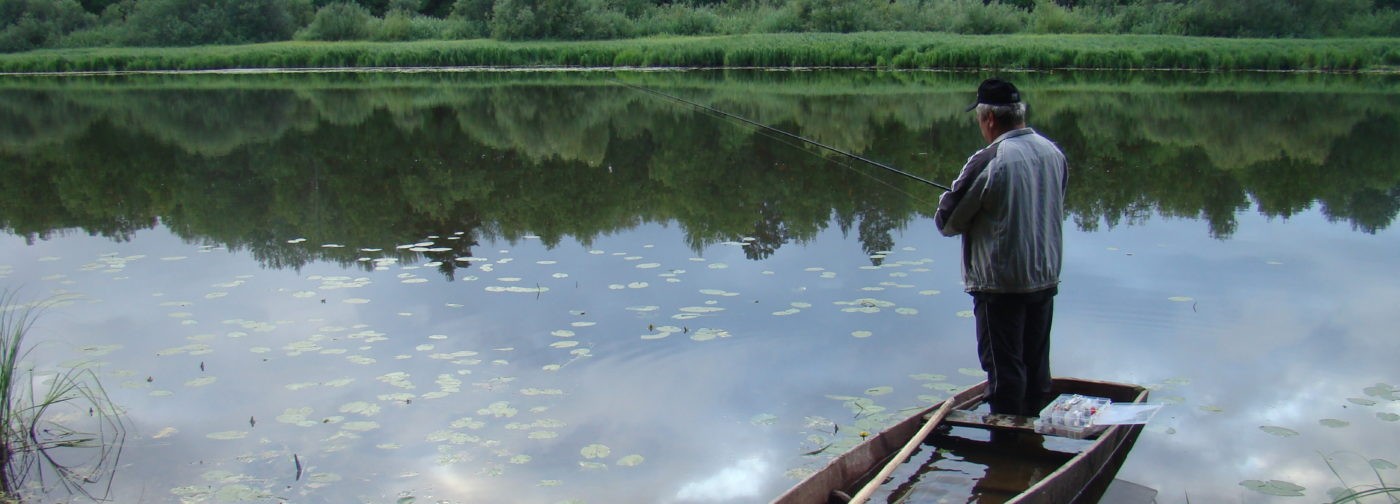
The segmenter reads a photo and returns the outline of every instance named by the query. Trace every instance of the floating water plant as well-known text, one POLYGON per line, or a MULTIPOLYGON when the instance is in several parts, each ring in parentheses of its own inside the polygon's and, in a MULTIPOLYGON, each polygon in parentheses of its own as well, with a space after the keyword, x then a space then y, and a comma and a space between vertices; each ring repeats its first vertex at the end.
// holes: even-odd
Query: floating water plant
POLYGON ((109 481, 116 468, 125 436, 125 425, 94 372, 87 367, 76 367, 39 378, 33 369, 22 368, 20 364, 29 351, 24 342, 37 316, 34 305, 19 305, 11 292, 0 293, 0 421, 4 424, 0 437, 0 497, 17 496, 20 489, 45 493, 56 487, 94 499, 103 498, 89 493, 89 488, 109 481), (74 449, 86 450, 85 457, 75 458, 67 452, 74 449))
POLYGON ((1304 491, 1306 488, 1287 481, 1277 480, 1270 480, 1266 481, 1256 480, 1246 480, 1240 482, 1240 485, 1251 490, 1268 495, 1279 496, 1304 496, 1304 491))
POLYGON ((641 465, 645 460, 643 456, 635 454, 631 454, 620 458, 616 463, 617 466, 626 467, 635 467, 641 465))
POLYGON ((1269 434, 1280 437, 1294 437, 1300 434, 1296 431, 1282 427, 1274 426, 1259 426, 1260 430, 1269 434))
POLYGON ((581 449, 580 453, 584 458, 588 459, 607 458, 611 453, 611 449, 605 445, 599 444, 591 444, 581 449))

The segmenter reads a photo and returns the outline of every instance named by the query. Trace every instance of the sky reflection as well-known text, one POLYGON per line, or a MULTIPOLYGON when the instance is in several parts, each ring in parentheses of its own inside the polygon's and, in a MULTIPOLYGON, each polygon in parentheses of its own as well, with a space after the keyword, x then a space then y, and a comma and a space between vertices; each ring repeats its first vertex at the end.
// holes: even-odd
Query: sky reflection
MULTIPOLYGON (((115 502, 208 502, 278 498, 298 502, 621 502, 766 502, 868 431, 979 381, 969 297, 961 291, 958 241, 942 237, 899 190, 731 127, 593 83, 569 86, 498 86, 473 95, 444 84, 426 109, 391 105, 324 109, 365 116, 343 122, 289 111, 276 145, 292 153, 314 144, 317 158, 281 157, 265 148, 260 123, 235 116, 259 111, 260 96, 215 89, 195 95, 239 98, 226 123, 246 126, 247 144, 216 149, 150 144, 139 153, 171 151, 207 163, 185 171, 160 163, 137 184, 126 170, 144 157, 111 166, 70 159, 63 177, 41 163, 24 166, 51 207, 21 207, 22 236, 0 235, 0 281, 28 300, 73 295, 71 303, 47 310, 34 326, 32 362, 42 371, 91 360, 131 428, 112 496, 115 502), (560 104, 570 122, 503 115, 540 101, 560 104), (340 173, 320 170, 343 153, 395 155, 340 173), (472 121, 481 116, 520 126, 521 141, 485 148, 499 127, 472 121), (178 183, 182 197, 155 198, 127 213, 113 210, 178 183), (456 126, 394 121, 403 109, 456 126), (428 262, 470 253, 449 276, 428 262), (714 140, 674 151, 654 147, 675 138, 714 140), (323 243, 286 230, 323 236, 369 243, 323 243), (636 109, 643 128, 613 115, 636 109), (573 92, 614 108, 587 109, 573 92), (590 203, 598 214, 559 215, 590 203), (248 170, 266 155, 276 170, 248 170), (555 183, 589 177, 599 186, 555 183)), ((1397 382, 1400 285, 1394 279, 1400 240, 1391 212, 1345 205, 1387 191, 1365 185, 1379 164, 1346 157, 1352 176, 1320 176, 1352 142, 1380 146, 1393 121, 1385 114, 1303 114, 1337 122, 1324 145, 1284 143, 1317 163, 1302 170, 1324 190, 1314 195, 1289 184, 1290 155, 1254 142, 1217 142, 1197 125, 1230 128, 1188 113, 1146 131, 1082 120, 1105 100, 1072 87, 1043 101, 1048 131, 1083 150, 1076 220, 1067 226, 1065 274, 1057 304, 1052 360, 1056 375, 1143 383, 1166 408, 1150 424, 1118 476, 1159 490, 1159 502, 1289 502, 1248 489, 1240 482, 1281 480, 1302 486, 1308 502, 1325 500, 1330 487, 1377 484, 1370 460, 1400 461, 1400 403, 1366 389, 1397 382), (1151 166, 1122 166, 1121 154, 1160 141, 1151 166), (1254 165, 1202 166, 1222 154, 1254 165)), ((965 97, 937 88, 912 101, 888 89, 846 123, 822 117, 796 125, 859 145, 912 164, 952 171, 976 138, 960 110, 965 97)), ((1246 117, 1220 104, 1242 99, 1260 111, 1327 110, 1340 97, 1311 90, 1311 102, 1280 92, 1123 92, 1117 122, 1178 111, 1246 117)), ((843 95, 788 96, 750 103, 741 87, 706 91, 782 120, 805 103, 840 103, 843 95)), ((118 118, 160 96, 115 93, 118 118)), ((1252 120, 1249 138, 1276 135, 1267 121, 1252 120)), ((1371 112, 1389 97, 1352 93, 1371 112)), ((99 137, 110 113, 99 107, 90 121, 99 137)), ((1400 481, 1397 470, 1376 464, 1386 482, 1400 481)), ((117 135, 102 143, 116 152, 128 144, 117 135)), ((185 104, 189 110, 209 110, 202 98, 185 104)), ((100 160, 108 151, 71 148, 100 160)))
MULTIPOLYGON (((976 382, 968 301, 957 285, 956 241, 936 238, 923 221, 900 234, 885 266, 874 269, 854 241, 830 231, 804 247, 785 247, 767 261, 745 261, 735 245, 717 245, 697 256, 685 248, 679 231, 650 225, 585 246, 567 243, 549 250, 532 240, 483 246, 482 261, 458 280, 406 283, 425 269, 408 263, 369 273, 316 263, 298 271, 261 269, 244 254, 186 244, 156 229, 120 243, 80 235, 26 244, 11 236, 3 248, 9 283, 32 297, 78 293, 76 303, 44 313, 34 361, 50 365, 79 358, 85 345, 121 345, 98 360, 114 400, 126 408, 132 429, 116 489, 117 500, 215 499, 218 491, 243 486, 296 501, 391 500, 405 495, 461 502, 637 501, 751 502, 775 496, 821 458, 799 456, 828 423, 850 427, 860 421, 832 396, 860 396, 873 387, 892 386, 892 394, 869 397, 893 411, 926 403, 919 395, 939 395, 910 375, 941 373, 952 386, 976 382), (841 302, 864 297, 917 309, 914 314, 841 312, 841 302), (334 277, 369 279, 362 288, 329 288, 334 277), (488 292, 490 285, 537 286, 544 292, 488 292), (580 451, 595 443, 609 448, 607 457, 588 458, 580 451), (664 325, 684 326, 686 332, 645 340, 664 325), (701 328, 725 330, 729 336, 696 341, 701 328), (121 268, 92 268, 104 258, 126 258, 121 268), (724 309, 677 320, 694 306, 724 309), (376 405, 373 414, 346 407, 358 402, 376 405), (617 465, 628 454, 641 457, 635 466, 617 465), (287 423, 305 409, 306 427, 287 423), (306 469, 296 482, 293 455, 306 469)), ((1374 406, 1347 401, 1375 383, 1393 383, 1397 286, 1377 269, 1400 245, 1394 232, 1362 235, 1309 214, 1280 222, 1241 215, 1241 229, 1231 241, 1212 239, 1191 221, 1161 220, 1094 233, 1072 232, 1055 333, 1055 374, 1147 383, 1168 406, 1144 434, 1119 476, 1160 490, 1159 502, 1273 500, 1239 485, 1243 480, 1286 480, 1315 497, 1340 484, 1321 458, 1327 454, 1350 485, 1370 482, 1364 459, 1396 457, 1396 424, 1376 414, 1400 411, 1395 402, 1373 397, 1374 406), (1261 430, 1262 425, 1290 428, 1300 435, 1284 439, 1261 430), (1347 422, 1343 428, 1322 425, 1324 418, 1347 422)))

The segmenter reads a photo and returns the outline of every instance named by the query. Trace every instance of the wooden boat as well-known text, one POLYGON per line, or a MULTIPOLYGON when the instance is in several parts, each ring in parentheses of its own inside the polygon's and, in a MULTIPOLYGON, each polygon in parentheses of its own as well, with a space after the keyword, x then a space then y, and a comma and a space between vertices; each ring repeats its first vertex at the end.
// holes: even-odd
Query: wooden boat
MULTIPOLYGON (((1037 504, 1094 503, 1108 486, 1142 429, 1142 425, 1113 425, 1088 441, 1077 442, 1076 452, 1058 459, 1058 466, 1027 487, 1007 495, 1005 502, 1019 504, 1037 504)), ((774 500, 772 504, 821 504, 846 502, 883 468, 921 429, 926 419, 944 403, 939 403, 865 440, 774 500)), ((983 382, 960 392, 947 400, 953 402, 953 409, 936 428, 936 433, 923 442, 943 448, 942 444, 961 442, 946 435, 954 426, 1000 432, 1033 432, 1033 418, 990 414, 973 411, 984 402, 983 397, 987 383, 983 382)), ((1106 398, 1116 403, 1145 402, 1148 395, 1147 389, 1136 385, 1071 378, 1056 378, 1052 386, 1053 394, 1074 394, 1106 398)), ((1022 443, 988 440, 988 445, 1000 443, 1000 450, 1012 458, 1030 458, 1045 450, 1036 443, 1022 443)), ((1018 438, 1038 438, 1038 435, 1014 434, 1018 438)))

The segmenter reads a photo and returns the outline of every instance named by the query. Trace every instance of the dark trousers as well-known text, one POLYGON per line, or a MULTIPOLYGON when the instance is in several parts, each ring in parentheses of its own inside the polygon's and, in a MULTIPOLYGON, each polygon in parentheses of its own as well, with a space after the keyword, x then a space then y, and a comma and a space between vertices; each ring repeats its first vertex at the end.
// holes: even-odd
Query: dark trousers
POLYGON ((1015 294, 973 292, 979 357, 982 369, 988 374, 987 398, 993 413, 1035 416, 1049 400, 1051 380, 1049 356, 1053 303, 1057 287, 1031 293, 1015 294))

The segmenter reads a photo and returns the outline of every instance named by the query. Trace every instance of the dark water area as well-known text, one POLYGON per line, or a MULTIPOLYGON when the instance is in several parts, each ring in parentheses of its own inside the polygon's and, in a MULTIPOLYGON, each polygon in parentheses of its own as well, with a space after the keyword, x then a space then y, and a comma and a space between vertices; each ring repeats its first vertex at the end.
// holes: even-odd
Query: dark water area
MULTIPOLYGON (((152 75, 0 78, 0 284, 26 301, 49 301, 30 333, 27 363, 38 377, 69 369, 92 369, 126 420, 120 463, 96 471, 94 490, 119 502, 767 502, 859 438, 982 379, 975 356, 970 298, 962 292, 958 240, 940 237, 930 221, 939 190, 618 84, 649 86, 882 161, 930 180, 949 182, 982 141, 967 106, 980 73, 811 71, 643 72, 479 72, 152 75)), ((1052 355, 1055 375, 1145 384, 1165 407, 1144 430, 1118 477, 1159 490, 1159 502, 1314 502, 1400 480, 1399 284, 1394 280, 1400 256, 1400 80, 1384 74, 1010 73, 1031 105, 1030 124, 1061 145, 1071 163, 1064 275, 1057 304, 1052 355)), ((36 501, 65 501, 67 491, 31 476, 25 491, 36 501)), ((59 419, 82 425, 82 411, 59 419)))

